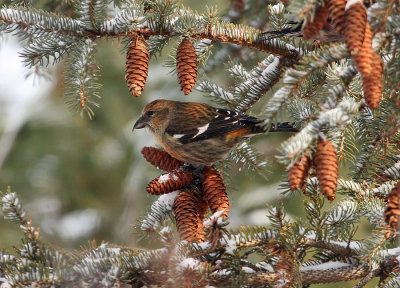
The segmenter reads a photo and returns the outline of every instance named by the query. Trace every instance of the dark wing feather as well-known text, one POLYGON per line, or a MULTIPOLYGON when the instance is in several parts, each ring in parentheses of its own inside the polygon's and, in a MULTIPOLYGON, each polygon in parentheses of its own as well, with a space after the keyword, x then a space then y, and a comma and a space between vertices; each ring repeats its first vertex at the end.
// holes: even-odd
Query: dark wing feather
POLYGON ((251 127, 251 131, 254 133, 259 133, 265 131, 260 127, 255 125, 261 122, 261 121, 254 117, 224 109, 217 109, 204 104, 198 107, 187 107, 191 110, 195 109, 197 113, 191 113, 186 110, 186 117, 180 119, 187 119, 186 123, 181 123, 177 126, 173 122, 167 127, 166 132, 183 144, 199 141, 216 137, 247 127, 251 127), (191 115, 194 117, 187 117, 191 115), (203 110, 202 108, 208 108, 203 110))

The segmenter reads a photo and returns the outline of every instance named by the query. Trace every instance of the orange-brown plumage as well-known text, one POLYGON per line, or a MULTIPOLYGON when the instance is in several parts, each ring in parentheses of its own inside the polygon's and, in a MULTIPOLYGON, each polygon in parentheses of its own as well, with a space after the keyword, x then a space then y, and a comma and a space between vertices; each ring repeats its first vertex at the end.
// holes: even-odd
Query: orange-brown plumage
POLYGON ((251 130, 253 130, 249 127, 244 127, 244 128, 227 133, 225 138, 227 142, 236 142, 236 144, 239 139, 239 141, 248 135, 251 134, 251 130))

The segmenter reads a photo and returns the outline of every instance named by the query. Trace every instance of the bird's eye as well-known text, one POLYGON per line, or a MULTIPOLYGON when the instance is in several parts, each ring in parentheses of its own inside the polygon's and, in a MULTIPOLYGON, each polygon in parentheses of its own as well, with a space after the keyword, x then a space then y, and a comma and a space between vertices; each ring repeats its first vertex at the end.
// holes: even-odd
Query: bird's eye
POLYGON ((146 115, 147 116, 151 116, 149 117, 153 116, 154 113, 155 112, 150 110, 145 113, 146 115))

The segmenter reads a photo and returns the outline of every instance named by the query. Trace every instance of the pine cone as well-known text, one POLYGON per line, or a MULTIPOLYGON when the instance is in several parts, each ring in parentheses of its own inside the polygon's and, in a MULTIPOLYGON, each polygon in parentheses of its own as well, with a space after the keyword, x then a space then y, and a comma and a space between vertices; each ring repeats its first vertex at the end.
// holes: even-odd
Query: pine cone
POLYGON ((364 77, 369 75, 371 71, 371 65, 373 56, 372 45, 372 37, 371 28, 369 24, 368 22, 365 28, 365 31, 363 43, 360 52, 357 54, 353 55, 353 57, 355 64, 362 75, 364 77))
POLYGON ((188 95, 191 91, 196 82, 197 76, 197 57, 195 49, 192 43, 186 38, 184 38, 178 47, 177 52, 176 61, 177 59, 176 67, 180 86, 185 95, 188 95))
POLYGON ((146 189, 148 193, 155 195, 166 194, 187 187, 191 182, 193 178, 192 173, 187 170, 175 170, 168 173, 166 173, 156 178, 149 183, 146 189))
POLYGON ((200 221, 196 203, 198 200, 192 192, 186 190, 182 190, 176 198, 174 202, 173 212, 175 216, 176 221, 176 225, 179 233, 182 240, 193 241, 196 239, 203 241, 204 239, 204 231, 202 236, 198 234, 198 228, 200 221))
POLYGON ((344 17, 344 20, 346 24, 343 35, 345 40, 346 45, 349 51, 353 53, 355 52, 358 53, 361 49, 363 43, 367 21, 367 15, 365 7, 361 2, 351 2, 355 3, 349 7, 346 5, 344 17))
POLYGON ((229 207, 229 202, 224 183, 217 170, 213 167, 209 166, 205 166, 203 170, 204 176, 204 180, 202 185, 204 196, 204 198, 207 202, 213 214, 214 213, 226 209, 222 215, 224 217, 228 217, 229 207))
POLYGON ((303 37, 304 39, 308 39, 312 38, 317 35, 320 30, 324 27, 327 22, 328 16, 328 5, 323 5, 325 6, 320 6, 316 9, 314 19, 315 20, 311 21, 311 15, 308 16, 306 25, 304 26, 303 31, 303 37))
POLYGON ((330 141, 324 139, 320 139, 317 146, 317 150, 314 155, 314 164, 316 168, 316 172, 319 182, 322 193, 327 197, 329 201, 333 201, 335 197, 335 191, 337 186, 338 172, 338 166, 336 150, 330 141))
POLYGON ((174 158, 164 151, 163 150, 152 147, 144 147, 141 152, 146 160, 154 166, 162 170, 167 171, 171 171, 179 169, 184 163, 174 158))
POLYGON ((328 16, 331 21, 332 25, 334 26, 336 30, 339 34, 343 35, 343 31, 345 24, 344 20, 345 8, 347 1, 348 0, 329 0, 328 2, 327 0, 328 10, 328 16))
POLYGON ((373 109, 377 108, 381 100, 382 96, 383 87, 382 76, 383 66, 382 61, 379 55, 373 52, 372 55, 371 71, 370 74, 362 78, 363 83, 363 87, 364 97, 369 107, 369 108, 373 109))
POLYGON ((137 36, 132 38, 127 51, 126 60, 126 81, 129 89, 132 94, 137 97, 140 95, 144 88, 148 74, 148 69, 149 55, 146 41, 141 37, 137 36))
POLYGON ((400 224, 399 220, 400 214, 400 180, 388 196, 387 201, 388 199, 387 207, 384 214, 386 223, 392 228, 400 231, 400 224))
POLYGON ((302 156, 304 157, 299 157, 299 158, 293 166, 289 169, 288 174, 288 179, 289 185, 291 190, 295 190, 302 187, 305 179, 307 177, 311 164, 310 157, 308 156, 302 156))

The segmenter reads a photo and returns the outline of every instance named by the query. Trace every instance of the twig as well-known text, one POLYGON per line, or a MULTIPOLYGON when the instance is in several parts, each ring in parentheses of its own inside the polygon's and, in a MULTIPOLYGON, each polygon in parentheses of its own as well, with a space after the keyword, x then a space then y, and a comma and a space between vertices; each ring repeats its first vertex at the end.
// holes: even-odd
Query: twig
POLYGON ((380 273, 380 269, 376 269, 371 271, 360 281, 360 282, 353 286, 353 288, 361 288, 365 286, 369 281, 375 277, 380 273))
POLYGON ((345 247, 341 245, 327 242, 314 240, 308 238, 303 241, 305 242, 300 244, 302 244, 313 247, 322 249, 329 250, 339 255, 346 256, 353 256, 357 255, 357 251, 349 247, 350 246, 345 247))
MULTIPOLYGON (((19 26, 23 29, 30 27, 34 27, 39 30, 56 34, 70 35, 82 38, 90 38, 94 40, 98 38, 107 37, 120 37, 133 36, 137 34, 141 34, 146 37, 154 35, 161 35, 170 37, 174 37, 179 35, 172 35, 172 31, 153 31, 147 28, 141 28, 127 32, 118 33, 99 31, 101 30, 83 29, 80 31, 60 30, 43 27, 34 23, 25 23, 21 21, 17 22, 0 16, 0 21, 10 24, 15 24, 19 26)), ((297 60, 300 56, 300 53, 294 49, 282 49, 269 44, 265 41, 253 42, 249 39, 245 39, 241 33, 238 37, 236 37, 229 35, 212 35, 209 30, 209 27, 204 27, 201 32, 191 32, 188 36, 198 39, 207 39, 220 42, 236 44, 241 46, 259 50, 263 52, 289 57, 297 60)), ((241 29, 249 30, 251 29, 255 35, 261 34, 262 31, 247 26, 241 29)), ((221 25, 226 22, 222 21, 216 24, 221 25)), ((231 25, 238 26, 235 23, 231 25)), ((69 18, 68 16, 63 18, 69 18)))

